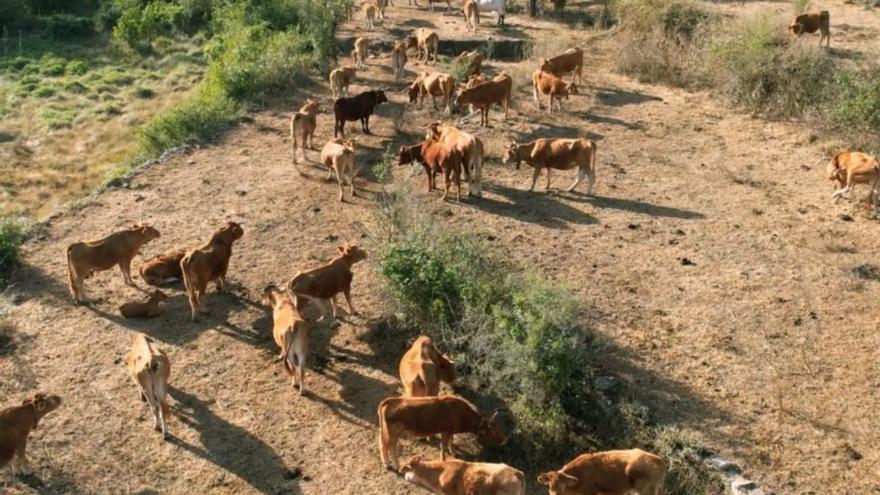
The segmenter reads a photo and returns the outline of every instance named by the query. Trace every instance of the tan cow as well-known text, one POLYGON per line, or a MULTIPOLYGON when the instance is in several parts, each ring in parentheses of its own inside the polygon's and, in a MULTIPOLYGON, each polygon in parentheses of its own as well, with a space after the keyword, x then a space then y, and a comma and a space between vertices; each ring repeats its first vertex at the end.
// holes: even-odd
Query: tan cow
POLYGON ((537 479, 539 483, 548 487, 550 495, 624 495, 634 490, 640 495, 660 495, 665 477, 666 464, 659 456, 638 449, 626 450, 611 451, 582 455, 565 465, 562 469, 541 474, 537 479))
POLYGON ((583 57, 583 51, 579 48, 571 48, 549 59, 541 58, 539 62, 539 69, 545 72, 548 72, 558 77, 563 77, 565 74, 572 73, 572 81, 579 84, 582 83, 583 57))
POLYGON ((479 24, 479 9, 475 0, 464 0, 463 7, 464 18, 466 26, 466 30, 476 32, 479 24))
POLYGON ((437 110, 436 101, 436 97, 441 96, 445 104, 445 114, 451 113, 451 101, 455 85, 455 82, 451 75, 442 73, 436 73, 421 72, 406 90, 411 104, 418 99, 420 110, 423 106, 423 101, 427 94, 431 96, 434 109, 437 110))
POLYGON ((279 360, 283 362, 285 370, 291 378, 291 386, 298 389, 300 395, 304 394, 304 375, 309 346, 309 325, 301 316, 289 294, 284 290, 274 285, 269 285, 262 292, 262 304, 273 308, 273 337, 280 350, 279 360))
POLYGON ((821 46, 823 40, 826 40, 826 47, 830 47, 830 16, 829 11, 824 11, 803 14, 796 16, 790 25, 788 29, 791 34, 799 36, 804 33, 812 34, 820 30, 819 46, 821 46))
POLYGON ((182 279, 182 273, 180 270, 180 262, 186 252, 185 248, 166 253, 151 259, 141 266, 139 272, 141 277, 147 285, 158 286, 174 281, 182 279))
POLYGON ((404 388, 404 397, 411 397, 434 396, 438 395, 441 381, 451 385, 455 381, 454 363, 448 358, 440 353, 434 345, 430 337, 420 335, 402 357, 399 366, 399 375, 404 388))
POLYGON ((318 102, 308 98, 301 108, 291 117, 290 126, 290 137, 292 145, 293 162, 301 176, 305 174, 296 166, 298 162, 297 155, 297 148, 299 143, 303 155, 303 159, 307 159, 306 154, 306 148, 314 149, 314 134, 316 130, 316 116, 320 110, 320 106, 318 102))
POLYGON ((489 416, 483 414, 474 406, 462 398, 450 395, 429 397, 392 397, 384 399, 379 405, 377 410, 380 428, 380 454, 383 464, 390 469, 397 470, 398 462, 398 441, 404 438, 422 438, 439 434, 441 438, 441 459, 445 460, 455 434, 466 433, 476 434, 480 443, 498 445, 506 443, 506 438, 497 425, 497 411, 489 416))
POLYGON ((358 37, 355 41, 352 53, 352 58, 355 64, 356 69, 361 70, 368 68, 366 63, 369 44, 369 39, 362 37, 358 37))
POLYGON ((199 312, 207 313, 204 302, 207 285, 214 280, 218 292, 222 292, 229 263, 232 253, 232 244, 243 236, 243 230, 239 224, 234 222, 228 222, 215 233, 207 243, 195 249, 189 250, 181 261, 181 267, 185 286, 191 308, 192 321, 197 321, 199 312))
POLYGON ((26 449, 29 433, 36 428, 39 422, 44 416, 58 408, 62 401, 60 396, 37 393, 34 397, 23 401, 21 405, 9 407, 0 411, 0 469, 11 461, 13 474, 28 474, 26 449))
POLYGON ((328 167, 328 181, 334 172, 335 173, 339 189, 339 201, 344 202, 343 186, 347 183, 350 185, 350 193, 353 198, 356 194, 354 187, 354 179, 356 175, 356 161, 354 151, 355 139, 334 138, 328 141, 323 147, 321 151, 321 162, 328 167))
POLYGON ((469 195, 481 197, 481 172, 484 155, 484 146, 482 141, 477 137, 452 126, 436 122, 430 125, 426 137, 428 139, 439 141, 448 149, 456 149, 461 153, 464 172, 470 183, 469 195))
POLYGON ((137 333, 134 338, 132 347, 126 358, 126 365, 130 376, 138 388, 141 401, 147 402, 155 421, 154 428, 162 432, 163 438, 167 439, 168 435, 166 422, 170 413, 167 401, 168 383, 170 375, 170 362, 165 352, 158 348, 152 338, 142 333, 137 333))
POLYGON ((329 80, 333 97, 334 98, 338 98, 344 94, 348 95, 348 89, 356 74, 356 68, 347 66, 335 69, 330 73, 329 80))
POLYGON ((869 199, 873 207, 877 206, 880 183, 880 161, 862 152, 845 151, 836 154, 832 157, 827 167, 827 173, 829 180, 837 182, 838 186, 832 194, 832 202, 836 202, 841 197, 852 191, 855 185, 860 183, 871 184, 872 190, 869 199))
POLYGON ((437 494, 444 495, 525 495, 525 476, 521 471, 504 464, 468 462, 453 459, 442 461, 423 461, 419 455, 413 457, 399 470, 406 480, 426 488, 437 494))
POLYGON ((488 115, 489 110, 493 105, 497 103, 503 106, 505 113, 505 121, 509 116, 509 107, 511 102, 512 88, 512 78, 508 75, 503 73, 490 80, 477 85, 473 87, 462 90, 456 97, 454 103, 456 107, 467 104, 480 109, 481 113, 481 126, 488 125, 489 120, 488 115))
POLYGON ((296 307, 302 312, 307 301, 315 302, 322 309, 322 315, 319 320, 323 319, 323 315, 326 311, 326 304, 329 300, 332 310, 332 317, 336 319, 337 309, 336 298, 340 292, 344 295, 351 315, 357 315, 352 303, 350 291, 353 277, 352 266, 366 258, 368 254, 354 243, 347 243, 342 246, 338 246, 339 255, 326 264, 318 268, 298 273, 288 282, 287 287, 289 293, 293 296, 296 307))
POLYGON ((569 139, 553 138, 543 138, 523 144, 518 144, 514 141, 507 147, 503 163, 515 162, 518 170, 522 160, 534 168, 533 178, 530 190, 532 192, 542 169, 547 169, 547 181, 546 190, 550 188, 550 169, 565 170, 577 169, 577 174, 574 182, 566 191, 570 192, 587 176, 589 180, 587 194, 591 194, 595 181, 595 163, 597 146, 595 142, 584 138, 569 139))
POLYGON ((83 281, 95 272, 109 269, 118 266, 127 285, 137 287, 131 278, 130 269, 131 261, 138 254, 141 247, 152 240, 160 237, 160 233, 150 225, 144 224, 135 224, 129 228, 112 234, 100 240, 85 242, 75 242, 67 247, 67 255, 69 290, 76 304, 84 301, 83 281))
POLYGON ((407 48, 416 48, 418 52, 418 60, 422 61, 422 53, 424 53, 424 61, 427 65, 432 55, 436 65, 439 45, 439 37, 436 32, 426 28, 418 28, 407 40, 407 48))
POLYGON ((130 302, 122 304, 119 308, 120 314, 126 318, 151 318, 161 314, 160 304, 168 299, 167 295, 157 289, 152 293, 146 301, 142 302, 130 302))
POLYGON ((403 75, 404 68, 407 62, 407 47, 405 42, 399 41, 394 43, 391 53, 392 70, 393 69, 395 77, 395 81, 398 81, 403 75))
POLYGON ((374 0, 366 0, 362 5, 362 11, 364 15, 364 28, 370 30, 374 29, 376 19, 378 15, 379 10, 377 5, 374 0))
POLYGON ((548 113, 552 113, 553 101, 557 102, 559 110, 562 111, 562 105, 561 101, 563 98, 568 99, 569 95, 574 94, 579 94, 575 82, 565 82, 560 78, 550 73, 539 70, 533 71, 533 94, 536 107, 540 110, 539 93, 548 96, 548 113))

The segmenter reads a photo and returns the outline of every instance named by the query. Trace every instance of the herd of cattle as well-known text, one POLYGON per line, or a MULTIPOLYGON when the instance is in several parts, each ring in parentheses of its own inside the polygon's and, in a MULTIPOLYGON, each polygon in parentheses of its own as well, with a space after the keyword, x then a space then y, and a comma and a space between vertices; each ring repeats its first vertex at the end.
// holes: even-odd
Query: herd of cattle
MULTIPOLYGON (((441 382, 452 384, 455 380, 454 363, 439 351, 429 337, 420 336, 400 359, 399 373, 404 395, 384 399, 378 406, 380 460, 386 468, 439 494, 524 494, 524 473, 507 465, 447 460, 455 434, 472 433, 484 444, 497 445, 507 442, 494 413, 488 415, 457 395, 440 394, 441 382), (399 465, 399 440, 435 437, 440 436, 440 461, 426 461, 417 456, 399 465)), ((303 395, 310 332, 315 322, 337 315, 337 295, 344 294, 350 314, 356 314, 351 298, 352 268, 368 254, 354 243, 338 246, 338 254, 323 266, 297 273, 283 288, 272 284, 262 289, 261 302, 273 311, 273 337, 279 349, 278 359, 291 379, 291 386, 303 395), (306 318, 306 308, 316 306, 319 317, 306 318)), ((640 495, 660 494, 667 464, 657 455, 634 449, 581 455, 558 470, 541 474, 537 479, 553 495, 622 494, 635 489, 640 495)), ((182 279, 194 322, 205 311, 206 289, 211 282, 222 293, 234 243, 245 234, 240 224, 228 221, 205 243, 194 248, 177 249, 147 261, 138 270, 145 283, 154 287, 182 279)), ((357 71, 366 67, 369 41, 358 37, 352 56, 356 66, 336 69, 330 75, 335 118, 334 137, 323 146, 320 159, 339 184, 339 201, 343 201, 343 185, 349 181, 354 196, 355 140, 345 138, 345 121, 361 121, 363 134, 370 134, 369 119, 377 105, 387 101, 384 91, 367 91, 351 98, 343 96, 357 71)), ((450 190, 450 177, 456 182, 460 200, 462 171, 470 184, 469 193, 479 197, 484 146, 479 137, 438 121, 429 126, 424 141, 398 149, 398 164, 420 163, 426 171, 428 192, 434 189, 436 173, 443 172, 445 179, 444 201, 450 190)), ((467 66, 467 79, 456 92, 456 81, 449 73, 423 72, 404 90, 412 104, 428 96, 443 98, 447 115, 454 95, 454 106, 468 105, 481 111, 481 126, 488 124, 488 109, 497 104, 509 107, 512 84, 510 76, 503 73, 489 80, 481 74, 482 56, 477 52, 465 52, 456 59, 467 66)), ((84 302, 84 281, 94 273, 118 266, 127 285, 137 287, 130 274, 131 262, 143 246, 161 234, 151 225, 137 224, 96 241, 72 243, 67 250, 68 281, 72 299, 78 304, 84 302)), ((531 191, 544 168, 550 185, 550 169, 578 170, 570 191, 588 177, 590 195, 595 181, 596 143, 584 138, 545 139, 520 144, 513 141, 506 149, 503 162, 527 163, 534 168, 531 191)), ((126 360, 127 370, 155 419, 155 428, 167 438, 169 358, 150 337, 138 332, 126 360)), ((60 396, 39 394, 21 404, 0 411, 0 468, 12 461, 13 472, 26 470, 26 438, 44 416, 60 406, 60 396)), ((539 106, 538 94, 548 95, 548 111, 554 102, 576 92, 583 70, 583 51, 574 47, 551 59, 542 59, 532 78, 535 101, 539 106), (561 79, 572 73, 570 83, 561 79)), ((839 183, 832 196, 835 201, 859 183, 871 184, 874 207, 880 190, 880 163, 864 153, 845 151, 833 156, 827 168, 828 178, 839 183)), ((425 63, 436 62, 439 39, 435 32, 421 28, 406 40, 395 43, 390 54, 396 81, 402 77, 408 48, 416 48, 425 63)), ((298 151, 313 149, 320 104, 310 99, 293 115, 290 126, 294 165, 298 171, 298 151)), ((166 295, 156 288, 144 302, 127 302, 118 308, 125 318, 147 318, 159 315, 166 295)), ((798 16, 788 29, 794 34, 821 32, 820 41, 830 39, 828 11, 798 16)), ((481 10, 496 10, 503 24, 505 0, 465 0, 463 9, 468 30, 476 30, 481 10)), ((383 20, 389 0, 368 0, 364 5, 365 23, 370 29, 376 17, 383 20)))

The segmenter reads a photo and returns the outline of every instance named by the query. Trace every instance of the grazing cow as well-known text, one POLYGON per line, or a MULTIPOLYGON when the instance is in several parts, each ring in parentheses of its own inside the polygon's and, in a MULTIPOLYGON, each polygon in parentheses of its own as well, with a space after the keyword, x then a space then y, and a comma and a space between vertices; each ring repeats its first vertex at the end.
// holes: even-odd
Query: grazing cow
POLYGON ((470 183, 469 195, 481 197, 481 172, 484 155, 484 148, 483 143, 479 138, 452 126, 438 122, 430 124, 426 138, 439 141, 448 149, 456 149, 461 153, 464 172, 470 183))
POLYGON ((454 381, 455 377, 453 362, 439 352, 429 337, 420 335, 402 357, 399 366, 399 375, 404 388, 404 397, 411 397, 434 396, 438 395, 441 381, 451 385, 454 381))
POLYGON ((504 464, 467 462, 454 459, 442 461, 424 461, 418 455, 411 458, 408 463, 401 467, 400 472, 406 480, 426 488, 437 494, 444 495, 525 495, 525 476, 521 471, 504 464))
POLYGON ((579 48, 571 48, 549 59, 541 58, 539 62, 539 70, 550 73, 558 77, 562 77, 568 73, 572 73, 572 81, 579 84, 582 83, 583 57, 583 51, 579 48))
POLYGON ((350 98, 338 98, 334 104, 335 125, 334 130, 334 137, 338 137, 340 133, 344 139, 345 135, 345 122, 361 120, 362 130, 365 134, 370 135, 369 124, 370 117, 374 112, 376 107, 380 104, 388 101, 385 94, 382 90, 371 90, 359 94, 350 98))
POLYGON ((482 63, 484 59, 482 54, 478 50, 466 51, 458 55, 454 60, 457 63, 467 63, 467 71, 464 77, 477 76, 481 74, 482 63))
POLYGON ((134 338, 132 347, 126 358, 126 365, 130 376, 138 388, 141 401, 147 402, 154 417, 154 427, 157 431, 161 431, 164 439, 168 438, 166 422, 169 416, 169 407, 167 402, 168 382, 170 375, 170 362, 165 352, 157 347, 152 338, 142 333, 137 333, 134 338))
POLYGON ((454 79, 449 74, 421 72, 406 90, 411 104, 418 99, 420 110, 423 106, 423 101, 426 95, 431 95, 434 109, 437 110, 436 101, 436 97, 442 96, 445 103, 445 114, 451 113, 450 105, 455 85, 454 79))
POLYGON ((869 197, 873 207, 877 206, 880 183, 880 162, 875 158, 860 152, 845 151, 836 154, 832 157, 827 167, 827 173, 829 180, 836 181, 838 185, 832 195, 832 202, 836 202, 842 196, 851 192, 856 184, 862 183, 871 184, 872 190, 869 197))
POLYGON ((363 37, 358 37, 355 41, 351 55, 352 59, 355 64, 356 69, 361 70, 367 68, 366 60, 367 58, 367 52, 369 44, 369 40, 363 37))
POLYGON ((579 94, 575 82, 565 82, 559 77, 539 69, 533 72, 533 94, 536 107, 540 110, 539 93, 548 96, 548 113, 552 113, 553 101, 557 102, 560 111, 562 111, 561 99, 568 99, 569 95, 574 94, 579 94))
POLYGON ((456 96, 454 104, 457 107, 464 104, 469 104, 481 110, 481 127, 489 124, 488 114, 489 110, 492 105, 499 103, 504 107, 505 115, 505 121, 508 117, 512 91, 512 78, 508 75, 503 73, 490 80, 477 85, 473 87, 464 89, 456 96))
POLYGON ((106 270, 118 265, 127 285, 137 287, 131 278, 130 269, 131 261, 138 254, 141 247, 152 240, 160 237, 160 233, 150 225, 144 224, 135 224, 129 228, 112 234, 100 240, 85 242, 75 242, 67 247, 67 259, 69 280, 69 289, 75 303, 80 304, 84 299, 83 283, 85 279, 91 276, 94 272, 106 270))
POLYGON ((490 416, 484 415, 473 405, 461 398, 449 395, 408 398, 404 397, 392 397, 384 399, 378 406, 378 413, 380 428, 380 454, 383 464, 390 469, 397 469, 399 456, 397 445, 400 439, 429 437, 437 434, 441 435, 441 459, 445 460, 455 434, 466 433, 475 433, 481 443, 498 445, 506 442, 506 438, 497 425, 497 411, 490 416))
POLYGON ((391 54, 392 67, 395 75, 395 81, 398 81, 403 75, 404 68, 407 61, 407 47, 405 42, 397 41, 394 44, 391 54))
POLYGON ((309 329, 308 324, 301 316, 290 296, 286 291, 274 285, 269 285, 263 290, 261 302, 273 309, 273 337, 280 350, 278 359, 282 361, 286 372, 291 376, 291 386, 298 389, 300 395, 304 394, 304 374, 309 345, 309 329))
POLYGON ((34 397, 23 401, 21 405, 9 407, 0 411, 0 469, 12 460, 12 470, 14 474, 27 474, 27 468, 26 449, 28 437, 31 431, 37 428, 39 421, 47 414, 58 408, 62 401, 61 397, 54 395, 48 395, 38 392, 34 397))
POLYGON ((462 8, 467 31, 471 31, 476 32, 479 21, 479 11, 476 0, 465 0, 462 8))
MULTIPOLYGON (((498 13, 498 19, 497 24, 503 27, 506 13, 506 0, 474 0, 477 5, 479 13, 494 12, 498 13)), ((477 23, 479 22, 479 18, 477 15, 477 23)))
POLYGON ((405 165, 417 162, 423 166, 427 177, 427 192, 432 192, 435 188, 435 177, 438 170, 434 169, 423 157, 422 152, 423 147, 428 146, 431 141, 427 141, 411 146, 403 145, 399 148, 398 157, 398 165, 405 165))
POLYGON ((234 222, 228 222, 215 233, 207 243, 197 248, 188 251, 181 261, 181 270, 191 309, 192 321, 197 321, 199 312, 208 313, 204 303, 205 293, 209 282, 214 281, 218 292, 222 292, 229 263, 232 253, 232 244, 243 236, 243 230, 239 224, 234 222))
POLYGON ((303 272, 298 272, 287 284, 288 292, 293 296, 296 307, 302 312, 307 301, 315 302, 320 307, 322 314, 319 320, 323 319, 326 312, 326 304, 328 300, 332 309, 332 316, 335 320, 337 313, 337 307, 336 298, 340 292, 344 295, 351 315, 357 315, 352 303, 350 291, 353 277, 352 266, 366 258, 368 254, 354 243, 348 243, 338 248, 340 254, 321 267, 303 272))
POLYGON ((374 29, 375 23, 378 13, 379 9, 375 1, 371 0, 368 0, 362 4, 362 9, 364 16, 364 28, 370 30, 374 29))
POLYGON ((626 450, 611 451, 582 455, 565 465, 562 469, 541 474, 537 479, 539 483, 548 487, 550 495, 623 495, 634 490, 640 495, 660 495, 665 476, 666 464, 659 456, 638 449, 626 450))
POLYGON ((175 250, 153 258, 142 265, 139 271, 141 277, 147 285, 158 286, 174 281, 182 279, 182 273, 180 269, 180 262, 187 250, 175 250))
POLYGON ((432 140, 427 140, 422 143, 421 155, 422 159, 426 164, 428 168, 433 171, 442 171, 444 175, 444 193, 441 199, 445 201, 448 196, 451 184, 450 177, 455 181, 457 188, 457 201, 461 201, 461 189, 462 153, 454 147, 447 147, 438 141, 432 140))
POLYGON ((828 11, 824 11, 803 14, 796 16, 790 25, 788 29, 791 34, 799 36, 804 33, 811 34, 820 31, 819 47, 823 40, 827 40, 826 47, 830 47, 830 15, 828 11))
POLYGON ((321 162, 328 167, 328 180, 334 172, 339 186, 339 201, 344 202, 343 186, 348 182, 350 185, 350 192, 351 196, 356 196, 354 188, 354 180, 356 173, 356 162, 354 152, 355 139, 350 139, 336 138, 327 142, 323 147, 321 151, 321 162))
POLYGON ((329 80, 333 97, 334 98, 338 98, 344 94, 348 94, 348 88, 355 76, 357 68, 346 66, 335 69, 330 73, 329 80))
POLYGON ((542 169, 547 169, 547 191, 550 187, 550 169, 565 170, 577 168, 577 174, 574 182, 566 191, 571 192, 586 176, 589 180, 587 194, 591 194, 595 181, 595 163, 597 147, 593 141, 583 138, 570 139, 543 138, 523 144, 518 144, 514 141, 507 148, 503 163, 516 162, 517 170, 523 160, 534 168, 532 184, 529 190, 532 192, 542 169))
POLYGON ((161 314, 160 304, 168 299, 167 295, 157 289, 153 292, 145 302, 130 302, 122 304, 119 308, 120 314, 126 318, 151 318, 161 314))
POLYGON ((439 44, 439 37, 436 32, 426 28, 418 28, 407 40, 407 48, 416 48, 418 52, 418 60, 422 60, 422 53, 424 53, 424 61, 427 65, 432 54, 434 63, 436 64, 439 44))
POLYGON ((295 166, 300 175, 304 175, 296 165, 298 163, 297 156, 297 150, 298 142, 301 143, 301 147, 303 158, 306 159, 306 150, 308 146, 314 149, 314 134, 316 130, 316 115, 320 110, 320 106, 318 102, 309 98, 298 111, 293 114, 290 123, 290 135, 292 144, 293 160, 295 166))

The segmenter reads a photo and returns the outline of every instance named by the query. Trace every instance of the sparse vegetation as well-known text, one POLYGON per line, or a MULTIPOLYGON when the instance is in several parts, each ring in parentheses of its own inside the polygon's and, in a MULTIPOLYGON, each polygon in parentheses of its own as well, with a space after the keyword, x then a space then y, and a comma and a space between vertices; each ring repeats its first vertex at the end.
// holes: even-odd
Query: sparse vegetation
POLYGON ((18 219, 10 217, 0 218, 0 288, 4 287, 8 284, 17 265, 19 260, 19 247, 24 237, 25 228, 22 222, 18 219))

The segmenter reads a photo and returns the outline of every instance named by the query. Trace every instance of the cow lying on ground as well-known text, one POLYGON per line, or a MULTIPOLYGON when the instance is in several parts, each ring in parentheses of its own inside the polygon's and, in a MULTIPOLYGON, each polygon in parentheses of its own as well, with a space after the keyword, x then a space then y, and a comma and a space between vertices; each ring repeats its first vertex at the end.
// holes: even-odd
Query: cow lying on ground
POLYGON ((488 125, 488 113, 491 106, 498 103, 503 106, 505 113, 505 120, 508 118, 511 99, 512 87, 512 78, 508 75, 503 73, 490 80, 469 88, 462 90, 456 97, 454 103, 456 107, 467 104, 480 109, 481 113, 481 126, 488 125))
POLYGON ((344 295, 351 315, 357 315, 352 303, 350 291, 353 277, 352 266, 366 258, 368 254, 353 243, 348 243, 342 246, 338 246, 339 255, 326 264, 318 268, 296 274, 287 284, 288 292, 293 296, 296 307, 302 314, 306 301, 316 302, 321 310, 322 315, 319 319, 323 319, 326 309, 326 304, 329 300, 332 310, 332 316, 335 320, 337 313, 337 307, 336 298, 340 292, 344 295))
POLYGON ((345 122, 361 120, 362 130, 365 134, 371 134, 369 127, 369 118, 374 112, 376 107, 380 104, 388 101, 383 91, 379 90, 377 91, 367 91, 350 98, 340 98, 335 101, 334 106, 335 123, 334 132, 334 137, 338 137, 340 133, 345 138, 345 122))
POLYGON ((422 153, 422 149, 425 144, 424 142, 411 146, 401 145, 398 154, 398 165, 405 165, 417 162, 423 166, 427 177, 427 192, 432 192, 435 188, 435 177, 438 170, 436 170, 424 160, 422 153))
POLYGON ((555 100, 558 104, 559 110, 562 111, 561 99, 568 99, 569 95, 574 94, 578 94, 577 85, 573 82, 565 82, 560 78, 550 73, 539 70, 535 70, 532 77, 533 83, 533 94, 536 107, 540 110, 539 93, 548 96, 548 113, 552 113, 553 101, 555 100))
POLYGON ((416 48, 418 52, 418 60, 422 61, 422 53, 424 53, 424 61, 427 65, 432 55, 435 65, 437 61, 437 55, 439 44, 439 37, 436 32, 426 28, 418 28, 407 40, 407 48, 416 48))
POLYGON ((214 280, 218 292, 222 292, 234 242, 243 236, 243 230, 240 225, 234 222, 228 222, 214 234, 207 243, 195 249, 188 251, 181 261, 181 269, 191 309, 192 321, 196 321, 200 312, 207 313, 204 302, 205 294, 208 284, 214 280))
POLYGON ((346 183, 350 184, 350 193, 352 197, 356 196, 354 185, 354 180, 356 173, 356 161, 354 153, 355 139, 348 139, 336 138, 328 141, 323 147, 321 151, 321 162, 328 167, 328 180, 334 172, 335 173, 339 188, 339 201, 344 203, 344 198, 343 187, 346 183))
POLYGON ((304 394, 304 374, 309 345, 309 329, 308 324, 300 315, 288 293, 274 285, 269 285, 262 292, 262 303, 272 308, 273 312, 273 337, 280 350, 279 360, 283 362, 285 370, 291 378, 291 386, 298 389, 300 394, 304 394))
POLYGON ((421 438, 441 434, 441 459, 445 460, 450 448, 455 434, 466 433, 476 434, 480 443, 497 445, 505 443, 507 439, 497 426, 497 411, 490 416, 484 415, 473 405, 461 398, 449 395, 408 398, 402 397, 385 398, 378 406, 378 413, 380 429, 380 454, 383 464, 390 469, 397 470, 398 462, 398 441, 403 438, 421 438))
POLYGON ((404 388, 404 397, 411 397, 434 396, 438 395, 441 381, 451 385, 454 381, 455 377, 453 362, 439 352, 429 337, 420 335, 402 357, 399 366, 399 375, 404 388))
POLYGON ((141 247, 150 241, 160 237, 160 233, 150 225, 144 224, 135 224, 130 228, 117 232, 97 241, 81 242, 75 242, 67 247, 67 257, 69 289, 74 301, 78 304, 84 301, 83 281, 95 272, 109 269, 118 265, 127 285, 137 287, 131 278, 130 267, 132 259, 138 254, 141 247))
POLYGON ((593 141, 583 138, 570 139, 542 138, 523 144, 511 143, 506 151, 503 163, 515 162, 518 170, 522 160, 534 168, 533 178, 530 190, 532 192, 542 169, 547 169, 547 191, 550 187, 550 169, 565 170, 577 169, 577 174, 574 182, 566 191, 571 192, 586 176, 589 180, 587 194, 591 194, 595 181, 595 173, 596 145, 593 141))
POLYGON ((403 75, 404 68, 407 61, 407 51, 406 42, 398 41, 394 43, 391 53, 392 70, 393 69, 395 77, 395 81, 398 81, 403 75))
POLYGON ((187 250, 175 250, 153 258, 142 265, 139 271, 142 279, 149 285, 158 286, 177 280, 182 280, 182 273, 180 267, 180 262, 187 250))
POLYGON ((356 68, 347 66, 334 69, 329 76, 329 81, 331 88, 333 98, 338 98, 344 94, 348 94, 348 89, 356 74, 356 68))
POLYGON ((356 69, 361 70, 366 69, 367 67, 366 61, 369 42, 365 37, 358 37, 355 41, 353 50, 351 55, 356 69))
POLYGON ((832 202, 836 202, 841 197, 851 192, 856 184, 862 183, 869 184, 872 188, 869 200, 873 207, 877 206, 880 184, 880 162, 875 158, 860 152, 845 151, 836 154, 832 157, 827 167, 827 173, 829 180, 837 182, 838 186, 832 194, 832 202))
POLYGON ((169 416, 169 409, 167 401, 168 381, 170 374, 170 362, 166 354, 154 344, 153 339, 142 333, 137 333, 134 338, 132 347, 126 358, 126 365, 132 379, 138 388, 141 400, 147 402, 154 417, 155 429, 162 432, 163 438, 167 439, 168 435, 166 422, 169 416))
POLYGON ((582 82, 583 58, 583 51, 578 48, 571 48, 549 59, 542 58, 539 62, 539 70, 550 73, 558 77, 562 77, 568 73, 572 73, 572 81, 581 84, 582 82))
POLYGON ((420 110, 423 106, 423 101, 426 95, 431 95, 434 109, 437 110, 436 101, 436 97, 441 96, 445 104, 445 113, 448 114, 452 112, 450 106, 455 84, 454 80, 450 74, 421 72, 406 90, 408 94, 410 103, 414 102, 418 99, 420 110))
POLYGON ((37 393, 34 397, 23 401, 21 405, 9 407, 0 411, 0 469, 11 461, 13 474, 27 474, 26 448, 29 434, 32 430, 36 429, 39 422, 44 416, 58 408, 62 401, 60 396, 37 393))
MULTIPOLYGON (((297 153, 298 142, 302 151, 303 158, 306 159, 306 150, 309 146, 314 150, 314 134, 316 130, 316 115, 320 110, 320 106, 318 102, 309 98, 298 111, 293 114, 290 123, 290 137, 292 145, 293 159, 294 165, 298 164, 297 153)), ((297 168, 301 176, 304 173, 297 168)))
POLYGON ((431 461, 424 461, 417 455, 412 458, 399 470, 406 480, 426 488, 437 494, 444 495, 525 495, 525 475, 520 471, 504 464, 467 462, 459 460, 431 461))
POLYGON ((551 471, 540 475, 537 480, 541 484, 547 486, 551 495, 623 495, 634 490, 640 495, 659 495, 662 489, 666 467, 665 463, 660 457, 638 449, 632 449, 581 455, 557 471, 551 471))
POLYGON ((823 40, 826 40, 826 47, 830 47, 830 18, 829 11, 824 11, 803 14, 796 16, 788 28, 791 34, 799 36, 804 33, 811 34, 820 31, 819 45, 821 46, 823 40))
POLYGON ((481 172, 484 155, 484 149, 483 142, 477 137, 458 129, 453 126, 436 122, 429 125, 426 139, 438 141, 447 149, 454 149, 461 153, 464 172, 470 183, 469 195, 481 197, 481 172))
POLYGON ((161 314, 160 304, 168 299, 167 295, 157 289, 152 293, 146 301, 142 302, 130 302, 122 304, 119 308, 120 314, 126 318, 151 318, 161 314))

